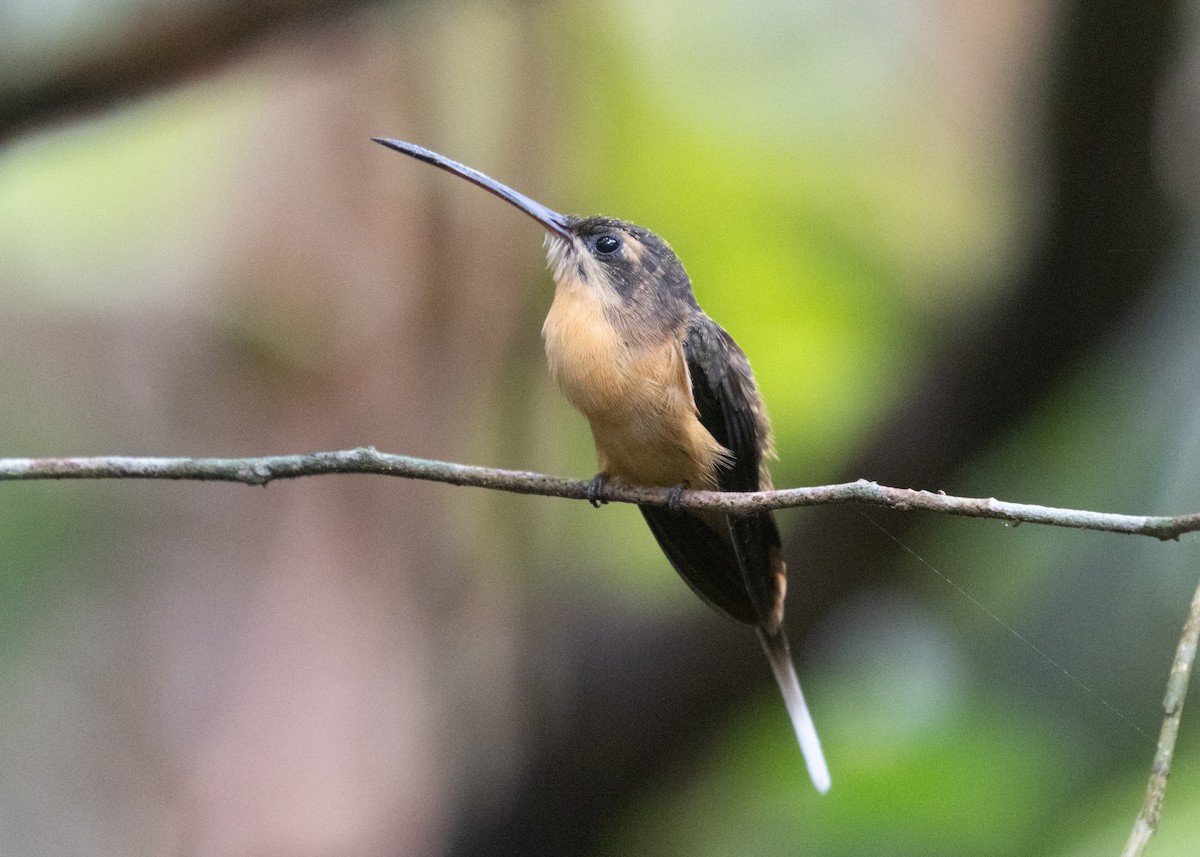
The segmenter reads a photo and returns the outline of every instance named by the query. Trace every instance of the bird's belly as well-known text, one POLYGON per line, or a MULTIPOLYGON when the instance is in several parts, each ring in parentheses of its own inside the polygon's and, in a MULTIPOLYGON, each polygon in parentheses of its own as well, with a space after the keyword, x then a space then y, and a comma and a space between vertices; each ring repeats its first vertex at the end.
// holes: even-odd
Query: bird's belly
POLYGON ((693 416, 690 420, 654 412, 655 402, 645 401, 646 410, 630 414, 587 414, 595 443, 601 472, 631 484, 667 487, 682 484, 696 488, 711 488, 716 486, 716 466, 720 458, 720 447, 693 416))
POLYGON ((680 341, 674 336, 653 347, 631 348, 595 308, 559 293, 544 326, 547 355, 553 377, 571 403, 588 419, 596 446, 601 472, 629 483, 654 486, 672 486, 683 483, 695 488, 715 487, 717 465, 729 454, 699 422, 680 341))

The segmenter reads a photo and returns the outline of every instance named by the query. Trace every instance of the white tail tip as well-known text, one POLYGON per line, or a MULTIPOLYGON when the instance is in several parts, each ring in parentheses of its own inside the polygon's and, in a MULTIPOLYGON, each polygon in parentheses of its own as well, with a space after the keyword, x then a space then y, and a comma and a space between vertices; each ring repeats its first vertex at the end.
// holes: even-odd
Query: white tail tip
POLYGON ((830 774, 811 715, 806 704, 792 660, 786 637, 781 629, 772 635, 759 628, 759 637, 785 702, 811 779, 816 789, 822 794, 827 793, 831 786, 830 774))

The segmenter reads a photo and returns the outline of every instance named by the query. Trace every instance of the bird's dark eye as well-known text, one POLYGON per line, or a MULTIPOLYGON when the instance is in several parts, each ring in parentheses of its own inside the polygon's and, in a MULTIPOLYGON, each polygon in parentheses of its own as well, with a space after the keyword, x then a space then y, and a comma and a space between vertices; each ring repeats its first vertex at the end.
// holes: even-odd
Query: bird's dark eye
POLYGON ((595 246, 596 251, 602 255, 611 255, 621 248, 621 241, 617 238, 611 235, 603 235, 596 239, 595 246))

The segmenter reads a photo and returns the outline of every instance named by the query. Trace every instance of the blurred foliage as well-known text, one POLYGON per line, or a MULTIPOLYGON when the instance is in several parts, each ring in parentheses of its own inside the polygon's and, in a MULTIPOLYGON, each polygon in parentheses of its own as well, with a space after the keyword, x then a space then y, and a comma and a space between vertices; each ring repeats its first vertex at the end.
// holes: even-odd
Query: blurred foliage
POLYGON ((231 150, 264 94, 250 79, 189 87, 52 135, 38 135, 11 145, 0 156, 0 275, 9 286, 8 296, 26 306, 86 304, 99 309, 132 301, 170 304, 180 299, 178 292, 164 293, 164 287, 185 288, 212 275, 211 244, 220 237, 216 226, 228 218, 228 199, 235 191, 228 168, 236 154, 231 150))
POLYGON ((26 644, 31 627, 64 602, 64 594, 83 583, 76 561, 77 551, 97 534, 72 525, 81 521, 93 523, 87 504, 70 501, 65 492, 50 490, 21 491, 21 486, 5 486, 11 489, 0 494, 0 543, 4 544, 3 571, 0 575, 0 653, 0 671, 6 672, 15 660, 12 655, 26 644))
MULTIPOLYGON (((1029 729, 1027 720, 1012 721, 982 699, 977 707, 963 704, 953 716, 939 719, 936 727, 897 745, 880 746, 871 741, 855 748, 860 732, 826 728, 826 739, 852 749, 839 757, 837 790, 822 800, 781 757, 781 742, 765 739, 773 731, 775 711, 760 710, 755 722, 741 722, 739 737, 715 747, 701 777, 690 785, 650 800, 608 853, 682 855, 788 854, 800 849, 826 855, 1000 855, 1032 853, 1038 828, 1054 810, 1053 796, 1062 784, 1046 774, 1044 753, 1051 747, 1046 730, 1029 729), (998 782, 1022 782, 1022 789, 997 788, 998 782)), ((824 723, 843 724, 861 708, 824 710, 824 723)))

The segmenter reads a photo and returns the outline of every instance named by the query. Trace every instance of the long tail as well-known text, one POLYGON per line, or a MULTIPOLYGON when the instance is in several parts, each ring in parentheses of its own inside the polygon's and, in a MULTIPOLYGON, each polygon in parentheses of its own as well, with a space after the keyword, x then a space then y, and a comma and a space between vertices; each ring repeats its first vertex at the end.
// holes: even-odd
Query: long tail
POLYGON ((760 628, 758 635, 782 694, 813 784, 820 793, 827 793, 831 785, 830 774, 811 715, 805 702, 791 656, 786 636, 781 629, 772 634, 760 628))

